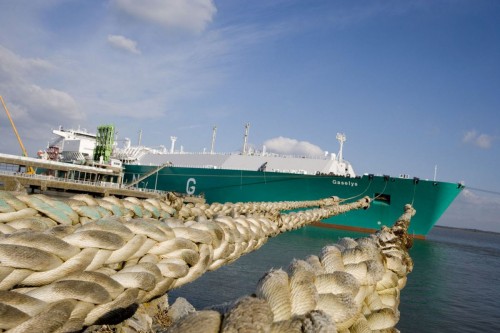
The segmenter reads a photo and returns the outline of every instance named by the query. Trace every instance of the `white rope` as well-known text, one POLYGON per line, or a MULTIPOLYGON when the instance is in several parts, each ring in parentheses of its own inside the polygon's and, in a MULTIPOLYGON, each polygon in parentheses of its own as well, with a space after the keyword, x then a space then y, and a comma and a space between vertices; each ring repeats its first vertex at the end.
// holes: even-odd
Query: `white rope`
POLYGON ((113 207, 88 197, 73 197, 66 203, 43 196, 9 195, 4 192, 0 196, 4 203, 9 202, 21 210, 30 207, 39 212, 22 223, 17 219, 2 223, 0 239, 0 306, 6 315, 0 318, 0 329, 23 331, 37 327, 38 331, 74 331, 104 320, 119 310, 124 313, 142 303, 148 302, 164 294, 169 290, 190 282, 202 275, 262 246, 268 238, 322 219, 354 209, 366 208, 371 200, 366 198, 350 204, 338 205, 335 198, 304 202, 252 203, 238 204, 181 204, 176 196, 167 200, 145 204, 140 200, 129 198, 119 201, 111 200, 113 207), (318 206, 322 207, 286 214, 280 211, 318 206), (29 225, 36 226, 36 232, 25 228, 29 225), (91 220, 91 212, 100 219, 91 220), (70 207, 87 207, 87 211, 70 207), (143 216, 158 216, 159 220, 143 216), (123 216, 112 216, 118 212, 123 216))
POLYGON ((197 333, 254 331, 265 332, 355 332, 394 331, 399 318, 400 291, 404 288, 407 274, 413 270, 413 264, 407 250, 413 245, 407 232, 411 217, 415 214, 415 210, 407 204, 405 211, 392 228, 385 227, 372 236, 358 239, 344 238, 334 245, 323 248, 319 256, 312 256, 304 260, 293 260, 287 271, 280 269, 272 269, 259 280, 255 296, 245 296, 225 307, 213 307, 214 310, 191 311, 175 321, 168 331, 172 333, 185 332, 197 333))

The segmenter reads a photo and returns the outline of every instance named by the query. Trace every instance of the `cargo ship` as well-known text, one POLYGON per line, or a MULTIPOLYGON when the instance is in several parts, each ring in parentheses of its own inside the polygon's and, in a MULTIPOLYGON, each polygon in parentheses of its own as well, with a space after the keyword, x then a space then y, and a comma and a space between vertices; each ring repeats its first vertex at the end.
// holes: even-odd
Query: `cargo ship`
MULTIPOLYGON (((404 175, 396 176, 368 174, 357 175, 349 162, 343 158, 343 146, 346 139, 345 135, 338 133, 336 137, 339 143, 339 153, 324 154, 320 156, 295 156, 278 154, 266 151, 266 146, 259 150, 248 148, 248 125, 246 124, 243 146, 240 152, 230 153, 218 153, 214 151, 216 128, 213 129, 211 150, 197 153, 186 152, 175 148, 176 137, 171 137, 171 147, 152 148, 139 145, 133 147, 126 138, 124 146, 120 148, 114 145, 111 155, 115 159, 122 161, 124 170, 124 186, 177 192, 195 195, 203 195, 207 202, 241 202, 314 200, 333 196, 337 196, 349 203, 368 195, 372 200, 371 206, 368 210, 350 212, 346 215, 337 216, 317 223, 323 226, 366 232, 377 230, 383 225, 391 225, 401 214, 405 204, 412 204, 417 212, 411 223, 409 232, 420 238, 424 238, 464 187, 463 184, 421 179, 404 175)), ((88 141, 92 137, 87 133, 83 133, 82 140, 88 141)), ((73 156, 76 154, 66 152, 65 156, 73 156)), ((70 140, 78 140, 77 136, 70 140)))

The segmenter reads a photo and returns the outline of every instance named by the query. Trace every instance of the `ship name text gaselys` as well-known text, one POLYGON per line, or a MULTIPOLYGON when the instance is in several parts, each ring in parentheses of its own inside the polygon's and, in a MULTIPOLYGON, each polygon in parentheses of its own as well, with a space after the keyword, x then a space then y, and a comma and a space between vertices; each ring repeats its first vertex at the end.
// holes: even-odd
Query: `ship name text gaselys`
POLYGON ((340 180, 334 180, 336 179, 332 180, 332 184, 335 185, 347 186, 354 187, 358 186, 358 184, 357 182, 340 180))

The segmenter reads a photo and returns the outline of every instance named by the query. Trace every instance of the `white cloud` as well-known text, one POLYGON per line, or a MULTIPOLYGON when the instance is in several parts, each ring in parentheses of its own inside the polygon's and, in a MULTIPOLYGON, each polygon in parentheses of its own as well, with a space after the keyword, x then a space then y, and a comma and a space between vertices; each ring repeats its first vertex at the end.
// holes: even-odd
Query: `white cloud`
POLYGON ((485 134, 480 134, 476 139, 476 145, 480 147, 485 149, 490 148, 493 140, 493 137, 489 135, 485 134))
POLYGON ((498 192, 490 191, 489 190, 469 189, 465 188, 462 192, 461 198, 462 198, 464 202, 475 205, 484 206, 496 206, 500 210, 500 197, 498 196, 498 192))
MULTIPOLYGON (((84 116, 75 100, 69 93, 56 88, 47 84, 57 69, 52 63, 43 59, 33 58, 25 58, 0 45, 0 91, 23 141, 29 152, 33 153, 34 148, 43 148, 46 143, 39 142, 50 133, 49 129, 60 124, 78 122, 82 121, 84 116)), ((12 144, 13 137, 10 126, 3 111, 0 114, 0 126, 3 132, 8 133, 2 139, 0 147, 3 152, 11 152, 18 147, 16 143, 12 144)))
POLYGON ((204 30, 207 25, 211 22, 216 12, 216 8, 212 0, 172 0, 168 1, 162 0, 145 0, 141 1, 131 0, 114 0, 113 2, 116 7, 130 15, 140 19, 146 21, 161 25, 168 28, 180 28, 195 32, 200 32, 204 30))
POLYGON ((265 145, 268 152, 283 154, 297 155, 318 156, 324 155, 324 151, 317 146, 306 141, 299 141, 295 139, 288 138, 279 136, 281 137, 270 139, 264 142, 264 146, 265 145))
POLYGON ((108 35, 107 39, 109 44, 113 47, 117 49, 123 50, 134 54, 139 54, 141 53, 139 49, 137 47, 137 42, 136 42, 121 35, 108 35))
POLYGON ((26 105, 30 106, 34 110, 39 110, 43 112, 43 118, 53 118, 50 116, 64 117, 69 120, 77 120, 81 119, 81 114, 79 113, 77 104, 73 97, 66 92, 55 89, 47 88, 43 88, 36 85, 31 85, 24 87, 25 91, 23 95, 28 98, 25 101, 26 105))
POLYGON ((482 133, 483 134, 479 134, 474 130, 470 130, 464 134, 464 136, 462 140, 464 143, 469 143, 483 149, 487 149, 491 147, 494 137, 490 135, 482 133))
POLYGON ((471 131, 466 132, 463 138, 463 142, 468 143, 469 143, 473 142, 477 135, 477 132, 475 130, 471 130, 471 131))
POLYGON ((471 229, 475 229, 498 232, 498 213, 500 210, 500 198, 497 192, 492 192, 481 190, 471 190, 466 187, 452 204, 437 224, 447 226, 471 229))
POLYGON ((463 201, 472 204, 477 204, 475 205, 481 204, 485 204, 484 199, 483 197, 478 195, 470 190, 466 189, 465 188, 462 192, 462 197, 463 201))
POLYGON ((49 119, 54 116, 72 119, 81 119, 81 114, 79 113, 76 101, 66 92, 50 87, 44 87, 35 83, 38 79, 41 81, 50 74, 50 71, 56 67, 49 62, 42 59, 36 59, 24 58, 5 48, 0 45, 0 91, 18 108, 21 113, 27 113, 32 120, 38 118, 42 115, 49 119))
POLYGON ((4 93, 16 104, 29 110, 33 113, 48 112, 48 115, 56 114, 63 115, 70 118, 80 118, 75 101, 68 93, 49 87, 43 87, 35 83, 39 77, 41 82, 55 67, 49 62, 42 59, 36 59, 24 58, 5 48, 0 45, 0 90, 4 93))
POLYGON ((43 70, 47 70, 53 68, 52 64, 45 60, 37 58, 30 59, 28 58, 23 58, 15 54, 15 53, 1 45, 0 46, 0 79, 2 80, 6 78, 6 76, 12 78, 19 78, 20 75, 27 75, 34 71, 43 70))

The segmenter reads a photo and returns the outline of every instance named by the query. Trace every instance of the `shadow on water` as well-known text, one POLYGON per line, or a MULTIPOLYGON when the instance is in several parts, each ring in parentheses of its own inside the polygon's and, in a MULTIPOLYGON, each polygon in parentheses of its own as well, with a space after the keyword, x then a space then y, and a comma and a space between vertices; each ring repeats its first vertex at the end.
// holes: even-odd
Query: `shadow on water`
MULTIPOLYGON (((397 328, 404 332, 500 332, 500 312, 498 308, 500 297, 500 234, 483 233, 445 228, 434 228, 426 241, 416 240, 410 253, 415 263, 414 270, 408 277, 408 283, 402 291, 400 304, 401 318, 397 328)), ((303 259, 312 254, 317 256, 325 245, 335 243, 342 237, 364 238, 365 234, 329 229, 308 227, 286 233, 271 239, 258 251, 245 255, 232 264, 222 267, 216 271, 207 273, 197 280, 176 290, 169 292, 169 303, 173 303, 177 297, 184 297, 198 309, 235 300, 241 296, 254 293, 258 280, 271 268, 286 268, 294 258, 303 259)))

